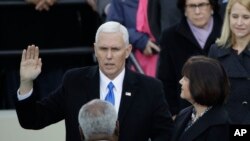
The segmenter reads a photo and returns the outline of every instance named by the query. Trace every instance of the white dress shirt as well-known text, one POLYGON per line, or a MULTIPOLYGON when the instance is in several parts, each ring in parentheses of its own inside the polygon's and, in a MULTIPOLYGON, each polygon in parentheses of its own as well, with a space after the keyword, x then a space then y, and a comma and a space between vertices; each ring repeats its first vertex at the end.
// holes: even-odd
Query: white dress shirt
POLYGON ((114 89, 113 89, 115 100, 115 105, 114 105, 117 112, 118 113, 120 105, 121 98, 123 86, 123 82, 125 74, 125 67, 122 71, 115 79, 111 80, 106 76, 99 70, 100 74, 100 98, 101 100, 105 100, 106 94, 107 96, 109 89, 108 91, 108 87, 107 87, 110 82, 112 82, 114 85, 114 89))

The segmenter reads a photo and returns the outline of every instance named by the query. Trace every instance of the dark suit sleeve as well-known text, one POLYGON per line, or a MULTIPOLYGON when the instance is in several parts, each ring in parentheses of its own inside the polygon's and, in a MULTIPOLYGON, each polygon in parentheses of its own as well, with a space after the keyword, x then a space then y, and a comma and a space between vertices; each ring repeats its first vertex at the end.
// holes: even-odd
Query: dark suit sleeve
POLYGON ((151 137, 152 141, 161 141, 170 140, 172 134, 173 126, 172 116, 169 111, 167 102, 166 101, 164 95, 163 86, 162 88, 162 83, 161 83, 158 81, 157 85, 155 87, 154 91, 155 91, 153 99, 153 117, 152 121, 153 121, 152 127, 153 125, 152 132, 153 130, 152 135, 151 137))
MULTIPOLYGON (((49 125, 57 122, 63 119, 64 118, 65 110, 64 112, 65 106, 64 86, 65 84, 64 82, 63 85, 59 87, 56 91, 52 93, 47 97, 41 100, 38 99, 36 90, 35 88, 31 96, 26 99, 19 101, 18 100, 16 96, 15 98, 15 102, 16 110, 19 122, 22 127, 28 129, 41 129, 49 125)), ((64 81, 65 83, 65 78, 64 81)))

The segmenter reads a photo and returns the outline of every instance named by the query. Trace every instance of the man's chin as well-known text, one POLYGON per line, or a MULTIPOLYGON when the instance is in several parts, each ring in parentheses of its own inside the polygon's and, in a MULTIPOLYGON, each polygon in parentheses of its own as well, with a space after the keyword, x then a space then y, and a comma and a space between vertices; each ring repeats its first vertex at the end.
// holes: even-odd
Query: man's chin
POLYGON ((109 76, 110 76, 114 75, 115 71, 114 69, 105 69, 104 73, 109 76))

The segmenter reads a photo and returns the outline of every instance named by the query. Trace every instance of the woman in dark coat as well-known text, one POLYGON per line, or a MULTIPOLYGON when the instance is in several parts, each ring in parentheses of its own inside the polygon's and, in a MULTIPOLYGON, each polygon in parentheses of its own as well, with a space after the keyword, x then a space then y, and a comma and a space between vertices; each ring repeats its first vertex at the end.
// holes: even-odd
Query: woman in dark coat
POLYGON ((230 96, 226 105, 230 117, 232 122, 236 124, 250 124, 250 0, 230 0, 227 6, 227 10, 225 13, 225 18, 221 36, 211 48, 209 55, 210 57, 218 59, 224 67, 230 80, 231 86, 231 92, 230 96))
POLYGON ((171 113, 175 115, 182 109, 187 106, 188 106, 187 102, 180 99, 180 86, 178 82, 181 77, 181 70, 185 62, 190 56, 197 55, 207 55, 210 47, 215 41, 218 36, 219 38, 222 23, 220 17, 218 13, 218 4, 216 0, 178 0, 178 8, 182 11, 183 17, 181 21, 177 24, 169 28, 164 31, 160 43, 161 49, 159 61, 158 72, 157 77, 163 82, 165 91, 166 98, 169 104, 171 113))
POLYGON ((178 114, 175 121, 175 126, 172 141, 229 141, 229 118, 227 113, 223 106, 225 100, 228 95, 229 91, 229 81, 225 72, 222 66, 217 60, 213 59, 203 56, 194 56, 189 59, 185 64, 182 71, 183 75, 182 79, 179 81, 181 85, 181 98, 186 100, 192 104, 192 106, 187 107, 178 114))

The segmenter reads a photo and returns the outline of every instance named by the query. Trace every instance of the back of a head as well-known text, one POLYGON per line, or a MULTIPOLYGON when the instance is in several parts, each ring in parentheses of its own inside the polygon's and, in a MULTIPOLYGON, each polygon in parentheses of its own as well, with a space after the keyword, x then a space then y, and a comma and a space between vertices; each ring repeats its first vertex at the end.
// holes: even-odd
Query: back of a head
POLYGON ((95 99, 91 101, 82 106, 82 107, 79 112, 78 119, 80 126, 81 130, 82 129, 85 140, 88 140, 96 136, 102 135, 109 136, 113 137, 116 128, 117 116, 118 118, 117 113, 113 105, 105 101, 97 99, 95 99))
POLYGON ((110 21, 103 23, 98 29, 96 33, 95 40, 95 42, 97 42, 100 34, 101 32, 110 33, 122 33, 123 39, 126 45, 130 44, 129 43, 129 37, 127 29, 121 24, 117 22, 113 21, 110 21))

